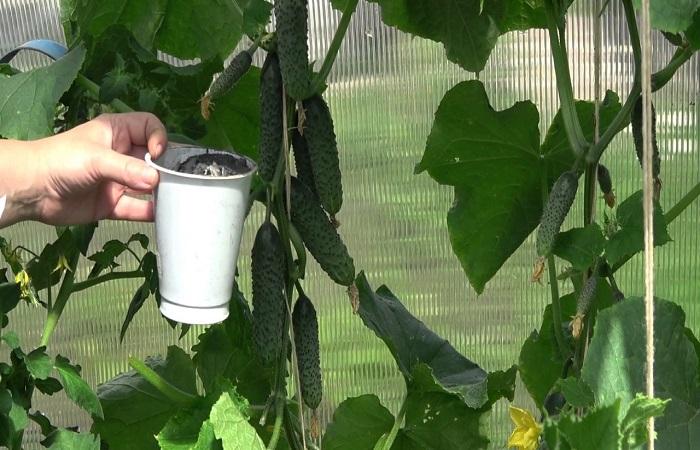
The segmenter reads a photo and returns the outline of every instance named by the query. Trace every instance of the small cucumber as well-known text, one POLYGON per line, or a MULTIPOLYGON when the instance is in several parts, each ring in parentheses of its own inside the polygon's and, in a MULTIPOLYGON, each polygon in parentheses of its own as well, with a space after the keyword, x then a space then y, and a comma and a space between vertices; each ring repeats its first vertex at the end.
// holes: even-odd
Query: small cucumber
POLYGON ((315 184, 313 171, 306 138, 300 134, 296 127, 292 132, 292 141, 296 172, 296 177, 315 194, 317 194, 315 184))
POLYGON ((262 179, 268 183, 272 181, 275 170, 280 157, 284 130, 283 119, 283 100, 282 81, 277 53, 270 52, 267 56, 262 68, 260 86, 260 142, 258 166, 258 172, 262 179))
POLYGON ((318 198, 302 183, 295 177, 291 178, 291 216, 292 222, 302 238, 304 243, 321 267, 333 281, 344 286, 349 286, 353 283, 355 276, 355 269, 353 260, 348 253, 347 249, 336 229, 318 202, 318 198))
POLYGON ((314 411, 320 404, 322 397, 322 383, 320 365, 319 340, 317 315, 313 304, 307 296, 301 294, 295 304, 292 316, 293 332, 299 370, 300 385, 304 403, 314 411))
POLYGON ((286 267, 283 244, 279 232, 272 223, 266 222, 258 229, 252 250, 252 264, 251 269, 252 275, 253 335, 257 350, 263 363, 268 366, 273 365, 278 357, 282 347, 285 318, 285 305, 286 301, 285 292, 286 267))
POLYGON ((568 213, 574 201, 578 187, 578 176, 572 171, 568 171, 561 174, 553 186, 546 204, 543 211, 537 235, 536 243, 536 247, 538 255, 544 257, 549 255, 553 248, 555 240, 568 213))
POLYGON ((209 119, 211 110, 215 100, 227 93, 248 71, 252 62, 252 54, 255 50, 245 50, 239 53, 233 58, 229 64, 212 83, 207 91, 201 100, 201 114, 205 119, 209 119))
POLYGON ((597 169, 597 178, 600 189, 603 194, 606 203, 608 207, 613 208, 616 203, 616 198, 612 188, 612 181, 610 173, 608 169, 602 164, 598 164, 597 169))
POLYGON ((572 322, 572 334, 575 339, 579 339, 583 326, 583 321, 588 313, 597 289, 598 277, 594 269, 594 273, 587 279, 582 287, 577 300, 577 310, 572 322))
POLYGON ((316 95, 302 102, 305 109, 304 136, 308 144, 309 156, 314 179, 314 184, 323 208, 332 216, 338 213, 342 205, 342 187, 341 174, 337 144, 332 117, 326 103, 320 95, 316 95))
MULTIPOLYGON (((643 103, 641 95, 635 103, 631 117, 631 124, 635 150, 640 166, 643 166, 643 103)), ((652 175, 654 179, 655 198, 658 200, 661 188, 660 169, 661 164, 656 134, 656 114, 654 106, 652 102, 651 109, 651 120, 652 152, 652 175)))

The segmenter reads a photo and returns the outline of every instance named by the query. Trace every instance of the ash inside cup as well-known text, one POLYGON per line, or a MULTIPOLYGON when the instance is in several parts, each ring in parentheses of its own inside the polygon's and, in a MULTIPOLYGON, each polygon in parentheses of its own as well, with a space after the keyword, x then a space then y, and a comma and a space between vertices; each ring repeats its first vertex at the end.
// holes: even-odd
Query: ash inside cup
POLYGON ((247 161, 243 158, 237 157, 231 154, 211 153, 213 154, 205 153, 206 154, 195 155, 190 157, 181 163, 177 169, 178 172, 197 175, 216 177, 224 177, 237 175, 246 173, 250 171, 247 161))

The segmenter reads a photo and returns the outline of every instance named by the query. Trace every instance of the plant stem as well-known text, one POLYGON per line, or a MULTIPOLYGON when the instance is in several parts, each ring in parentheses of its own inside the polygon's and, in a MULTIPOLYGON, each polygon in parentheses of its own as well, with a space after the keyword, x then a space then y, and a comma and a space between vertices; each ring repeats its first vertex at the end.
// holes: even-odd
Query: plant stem
POLYGON ((63 280, 53 306, 48 312, 41 339, 40 346, 47 346, 58 322, 65 306, 73 291, 75 273, 79 259, 80 253, 76 251, 70 258, 68 262, 68 267, 65 272, 63 280))
POLYGON ((268 450, 272 450, 276 449, 278 443, 283 422, 283 416, 285 404, 285 400, 276 395, 276 400, 275 422, 273 428, 273 432, 267 447, 268 450))
POLYGON ((130 366, 146 380, 150 384, 166 397, 173 402, 182 405, 189 405, 198 397, 180 389, 169 382, 162 377, 156 372, 144 363, 131 355, 128 360, 130 366))
POLYGON ((73 284, 72 289, 72 293, 78 292, 92 287, 99 284, 110 281, 119 279, 142 278, 145 276, 141 270, 134 270, 132 271, 117 271, 111 272, 73 284))
POLYGON ((563 33, 560 33, 557 20, 555 16, 555 8, 551 0, 545 0, 545 7, 550 43, 555 70, 557 87, 561 105, 561 112, 564 125, 568 140, 575 154, 580 155, 584 154, 588 144, 582 130, 575 107, 571 78, 567 59, 563 33))
MULTIPOLYGON (((96 83, 86 77, 82 73, 78 73, 77 79, 76 80, 78 84, 94 95, 99 98, 100 86, 96 83)), ((119 99, 115 99, 110 102, 111 106, 116 110, 121 113, 132 112, 135 110, 119 99)))
POLYGON ((403 401, 401 408, 395 419, 395 421, 386 439, 383 443, 381 450, 390 450, 403 423, 407 405, 407 401, 408 393, 403 401))
POLYGON ((321 69, 313 81, 313 93, 319 93, 325 83, 336 58, 338 52, 346 33, 352 16, 358 4, 358 0, 348 0, 332 41, 324 59, 321 69))

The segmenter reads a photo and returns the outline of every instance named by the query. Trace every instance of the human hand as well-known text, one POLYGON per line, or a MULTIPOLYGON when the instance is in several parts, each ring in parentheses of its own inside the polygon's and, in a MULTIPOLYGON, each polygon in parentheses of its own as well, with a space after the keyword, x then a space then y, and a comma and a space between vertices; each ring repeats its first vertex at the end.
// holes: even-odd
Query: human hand
MULTIPOLYGON (((153 201, 133 197, 128 194, 146 194, 151 192, 158 182, 158 172, 146 165, 143 159, 147 151, 155 160, 167 146, 167 134, 163 125, 154 115, 147 113, 128 113, 123 114, 106 114, 61 134, 31 142, 15 143, 17 148, 9 147, 17 162, 8 168, 13 173, 15 181, 7 190, 16 193, 8 195, 8 209, 1 221, 9 223, 29 219, 57 225, 80 224, 108 218, 141 221, 153 220, 153 201)), ((10 151, 5 151, 0 157, 6 160, 10 151)))

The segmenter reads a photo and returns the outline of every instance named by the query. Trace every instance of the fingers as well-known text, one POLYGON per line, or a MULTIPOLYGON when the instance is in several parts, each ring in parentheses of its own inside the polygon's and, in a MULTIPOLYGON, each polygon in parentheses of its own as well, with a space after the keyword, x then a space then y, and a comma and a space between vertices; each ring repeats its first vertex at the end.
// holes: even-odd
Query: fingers
POLYGON ((108 217, 110 219, 148 222, 153 221, 154 215, 154 210, 152 201, 134 198, 124 195, 119 198, 115 206, 115 207, 108 217))
POLYGON ((99 179, 104 178, 115 182, 135 191, 149 191, 153 189, 158 182, 159 177, 157 171, 149 166, 141 159, 116 152, 109 151, 95 152, 91 163, 93 171, 99 179))
POLYGON ((165 128, 161 121, 154 115, 150 113, 140 112, 132 112, 134 113, 112 114, 101 115, 97 120, 107 121, 112 130, 112 138, 111 147, 115 150, 121 153, 130 153, 134 146, 146 147, 153 159, 159 157, 163 152, 167 145, 167 133, 165 128))

